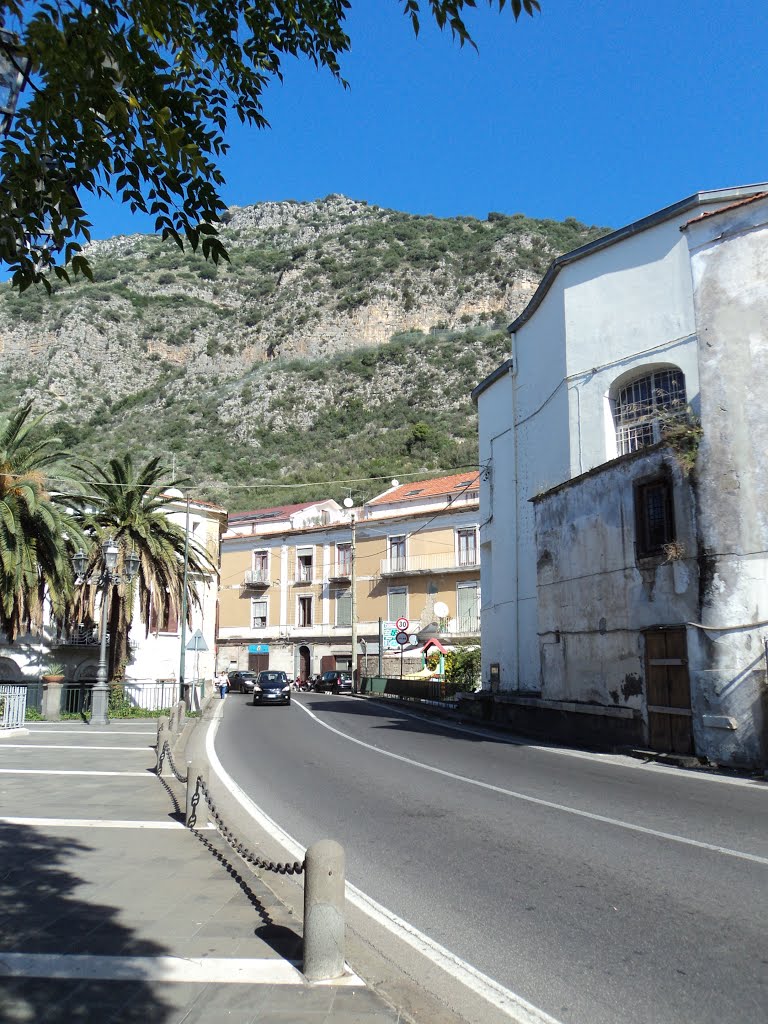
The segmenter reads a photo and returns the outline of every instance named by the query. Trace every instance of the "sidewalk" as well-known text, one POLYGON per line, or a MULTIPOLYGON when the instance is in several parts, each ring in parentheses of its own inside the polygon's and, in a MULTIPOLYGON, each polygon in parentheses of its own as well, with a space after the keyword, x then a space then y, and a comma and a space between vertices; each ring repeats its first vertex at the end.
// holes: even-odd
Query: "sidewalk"
POLYGON ((68 1024, 72 1022, 164 1024, 299 1022, 314 1024, 393 1024, 402 1018, 353 975, 338 982, 309 985, 301 973, 301 927, 262 881, 244 865, 212 827, 194 834, 180 823, 185 793, 173 780, 160 781, 154 773, 156 722, 140 720, 114 723, 100 730, 81 723, 29 723, 29 735, 0 738, 0 1019, 6 1024, 68 1024))

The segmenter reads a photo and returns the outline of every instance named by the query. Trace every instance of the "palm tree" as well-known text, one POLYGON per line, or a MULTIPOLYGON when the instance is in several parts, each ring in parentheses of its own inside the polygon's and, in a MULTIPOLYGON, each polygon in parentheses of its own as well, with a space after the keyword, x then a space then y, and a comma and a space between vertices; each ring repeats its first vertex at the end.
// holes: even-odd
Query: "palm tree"
POLYGON ((51 494, 46 485, 47 471, 65 458, 58 438, 43 436, 39 428, 43 417, 30 419, 32 404, 28 403, 0 426, 0 627, 11 644, 19 633, 42 628, 45 595, 49 597, 55 621, 62 622, 72 592, 73 578, 70 556, 80 538, 78 528, 65 508, 69 501, 65 494, 51 494))
MULTIPOLYGON (((111 459, 105 469, 90 462, 81 507, 76 514, 83 531, 93 541, 85 576, 92 579, 103 570, 101 544, 108 537, 112 537, 120 548, 116 573, 122 575, 126 556, 133 550, 139 558, 138 572, 130 584, 120 583, 113 586, 110 596, 108 629, 110 634, 109 679, 122 679, 129 656, 128 643, 137 590, 140 617, 148 635, 151 618, 162 624, 172 619, 180 622, 183 599, 183 581, 185 530, 167 517, 168 489, 186 481, 159 482, 165 471, 156 457, 141 468, 135 470, 130 453, 111 459)), ((201 604, 195 582, 206 581, 217 571, 206 551, 190 537, 188 545, 187 619, 193 607, 201 604)), ((101 596, 97 586, 85 585, 80 589, 73 612, 78 622, 93 621, 96 598, 101 596)))

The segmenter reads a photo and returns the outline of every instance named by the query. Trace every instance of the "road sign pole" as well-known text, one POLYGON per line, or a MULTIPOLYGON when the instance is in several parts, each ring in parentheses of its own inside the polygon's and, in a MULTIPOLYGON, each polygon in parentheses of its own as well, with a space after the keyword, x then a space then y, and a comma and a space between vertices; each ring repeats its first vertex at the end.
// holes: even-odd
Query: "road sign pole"
POLYGON ((383 620, 380 616, 378 623, 379 651, 378 658, 378 675, 380 679, 383 675, 383 620))

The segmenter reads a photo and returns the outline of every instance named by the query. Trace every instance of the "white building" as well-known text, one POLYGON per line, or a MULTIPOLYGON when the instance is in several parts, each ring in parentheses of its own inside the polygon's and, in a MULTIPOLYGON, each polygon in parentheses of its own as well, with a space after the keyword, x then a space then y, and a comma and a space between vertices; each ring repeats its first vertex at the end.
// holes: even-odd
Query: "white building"
POLYGON ((479 411, 480 461, 491 468, 481 490, 483 684, 494 693, 492 714, 541 733, 660 745, 657 715, 689 719, 690 747, 698 754, 726 762, 755 764, 764 756, 766 573, 766 486, 759 471, 760 445, 766 436, 768 185, 698 193, 555 260, 526 309, 510 327, 512 356, 472 392, 479 411), (703 436, 691 485, 660 438, 660 414, 684 410, 686 403, 700 420, 703 436), (660 662, 685 664, 691 694, 689 707, 649 698, 648 685, 660 662), (684 649, 659 657, 653 630, 684 649), (653 550, 643 543, 643 532, 659 538, 666 528, 669 538, 653 550))

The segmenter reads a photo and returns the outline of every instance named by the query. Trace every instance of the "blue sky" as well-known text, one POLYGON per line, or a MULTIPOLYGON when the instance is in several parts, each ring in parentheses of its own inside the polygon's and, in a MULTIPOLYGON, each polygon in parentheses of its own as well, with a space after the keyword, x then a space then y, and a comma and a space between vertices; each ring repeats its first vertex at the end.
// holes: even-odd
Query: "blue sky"
MULTIPOLYGON (((420 214, 485 216, 491 211, 561 219, 571 215, 589 224, 617 227, 698 190, 768 180, 765 55, 768 50, 768 5, 732 0, 671 0, 645 5, 627 0, 541 0, 542 14, 515 22, 509 12, 495 13, 481 1, 468 20, 480 52, 459 46, 423 19, 422 33, 415 40, 397 0, 354 0, 348 27, 353 49, 342 61, 349 90, 304 62, 287 64, 284 83, 271 86, 264 99, 271 130, 255 131, 233 122, 229 137, 232 149, 224 162, 226 203, 244 205, 265 200, 311 200, 335 191, 382 206, 420 214)), ((149 222, 114 204, 93 202, 94 237, 152 229, 149 222)))

